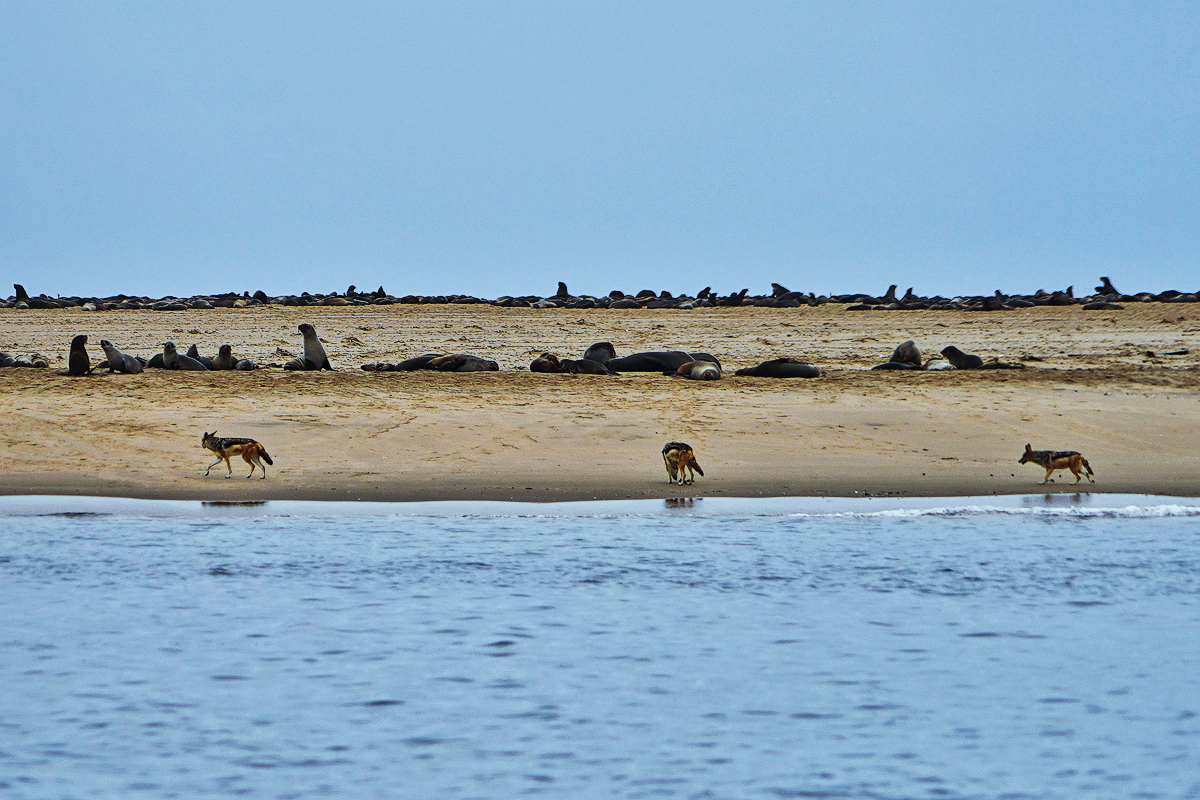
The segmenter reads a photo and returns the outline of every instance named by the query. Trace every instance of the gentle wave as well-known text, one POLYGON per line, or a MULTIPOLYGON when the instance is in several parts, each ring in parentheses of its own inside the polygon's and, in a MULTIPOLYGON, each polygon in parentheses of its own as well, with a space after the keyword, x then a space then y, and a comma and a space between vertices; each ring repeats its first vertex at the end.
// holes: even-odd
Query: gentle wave
POLYGON ((185 517, 210 519, 236 517, 309 517, 340 518, 360 516, 539 519, 546 518, 619 518, 669 516, 732 517, 803 517, 826 518, 863 517, 923 517, 1010 515, 1135 519, 1200 516, 1200 498, 1121 494, 1065 493, 1051 494, 969 497, 904 498, 884 497, 671 498, 652 500, 611 500, 547 503, 499 501, 440 501, 395 503, 340 501, 279 501, 225 502, 66 496, 0 496, 0 517, 116 515, 130 517, 185 517))
POLYGON ((889 518, 954 517, 996 515, 1099 518, 1144 519, 1178 517, 1200 517, 1200 507, 1178 504, 1157 505, 1129 505, 1117 507, 1021 507, 986 505, 949 506, 929 508, 898 508, 875 511, 819 512, 793 512, 789 517, 840 518, 884 517, 889 518))

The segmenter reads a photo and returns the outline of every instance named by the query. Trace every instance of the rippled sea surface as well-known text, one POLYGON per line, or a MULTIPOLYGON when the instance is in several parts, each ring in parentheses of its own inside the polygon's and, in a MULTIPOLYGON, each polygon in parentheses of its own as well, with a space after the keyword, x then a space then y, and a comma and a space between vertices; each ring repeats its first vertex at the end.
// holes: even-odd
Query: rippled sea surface
POLYGON ((871 512, 758 513, 713 505, 633 506, 614 514, 602 505, 542 516, 496 511, 436 515, 191 508, 187 514, 19 511, 0 516, 0 796, 7 798, 268 797, 507 798, 515 796, 733 798, 1200 798, 1200 508, 1149 503, 1109 508, 1095 499, 1088 510, 960 506, 871 512))

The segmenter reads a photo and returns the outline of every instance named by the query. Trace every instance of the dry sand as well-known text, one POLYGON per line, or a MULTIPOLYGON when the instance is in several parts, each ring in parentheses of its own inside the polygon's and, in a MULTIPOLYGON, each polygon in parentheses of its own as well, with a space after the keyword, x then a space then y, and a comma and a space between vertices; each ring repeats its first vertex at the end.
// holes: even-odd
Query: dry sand
MULTIPOLYGON (((279 499, 373 500, 502 499, 546 501, 693 496, 955 496, 1041 492, 1042 469, 1016 463, 1027 441, 1036 448, 1081 450, 1097 472, 1094 491, 1200 496, 1200 304, 1132 304, 1124 311, 1088 312, 1076 307, 1043 307, 1011 312, 846 312, 843 307, 650 311, 500 309, 488 306, 268 307, 180 312, 0 311, 0 349, 15 354, 41 353, 50 359, 51 369, 0 369, 4 427, 0 494, 70 494, 220 500, 279 499), (619 354, 656 349, 706 350, 720 358, 727 371, 786 354, 819 364, 825 375, 813 381, 740 378, 696 382, 645 373, 614 377, 531 374, 526 365, 545 349, 571 358, 601 339, 614 342, 619 354), (211 356, 223 342, 260 363, 283 362, 302 348, 297 323, 315 324, 337 373, 148 371, 139 375, 62 376, 70 337, 86 332, 93 364, 103 359, 98 340, 107 337, 128 353, 150 357, 167 338, 211 356), (1022 371, 870 372, 909 337, 928 355, 950 344, 985 357, 1027 363, 1022 371), (267 480, 245 480, 246 464, 235 460, 235 479, 201 475, 212 459, 199 445, 202 431, 261 440, 276 461, 267 480), (400 360, 426 352, 470 352, 498 360, 501 373, 367 373, 362 363, 400 360), (668 486, 659 451, 671 439, 691 442, 706 473, 691 489, 668 486), (1181 349, 1189 355, 1148 358, 1144 352, 1181 349)), ((1051 491, 1074 490, 1062 473, 1051 491)))

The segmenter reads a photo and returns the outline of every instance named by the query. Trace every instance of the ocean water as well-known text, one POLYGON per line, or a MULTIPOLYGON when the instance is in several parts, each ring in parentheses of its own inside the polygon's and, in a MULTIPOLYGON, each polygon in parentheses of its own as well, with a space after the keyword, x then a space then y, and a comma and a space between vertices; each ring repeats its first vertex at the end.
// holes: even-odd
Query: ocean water
POLYGON ((287 503, 235 506, 61 498, 8 498, 0 503, 0 797, 508 798, 529 795, 584 798, 1200 798, 1200 503, 1175 499, 1079 495, 925 501, 717 500, 534 505, 490 503, 391 506, 287 503))

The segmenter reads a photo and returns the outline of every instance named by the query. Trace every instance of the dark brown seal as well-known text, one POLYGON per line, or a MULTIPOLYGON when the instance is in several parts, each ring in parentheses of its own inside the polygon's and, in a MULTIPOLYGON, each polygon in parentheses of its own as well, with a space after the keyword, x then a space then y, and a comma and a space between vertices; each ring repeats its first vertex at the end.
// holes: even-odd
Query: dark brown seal
POLYGON ((72 338, 68 359, 68 366, 67 375, 78 376, 90 374, 92 369, 85 345, 88 339, 87 335, 78 335, 72 338))
POLYGON ((740 369, 735 372, 736 376, 745 376, 779 378, 815 378, 820 376, 820 370, 816 366, 798 359, 787 357, 783 357, 762 362, 757 366, 740 369))

